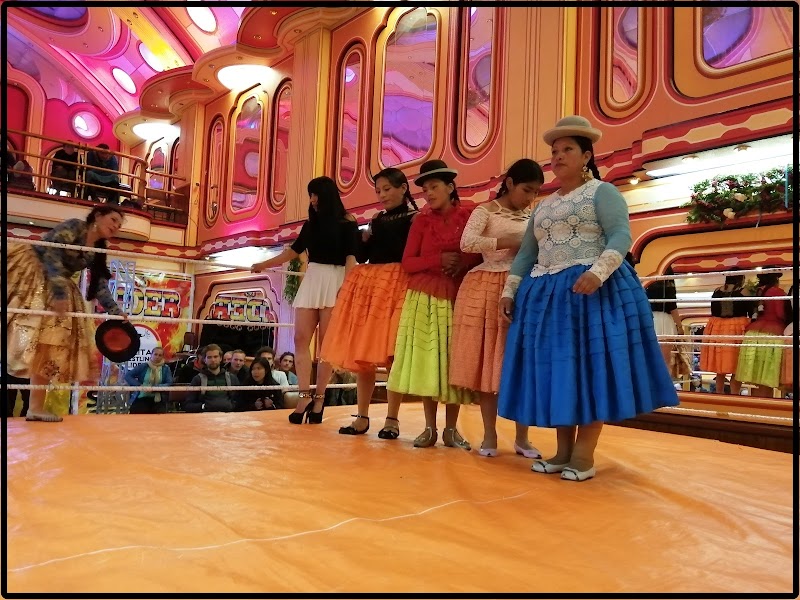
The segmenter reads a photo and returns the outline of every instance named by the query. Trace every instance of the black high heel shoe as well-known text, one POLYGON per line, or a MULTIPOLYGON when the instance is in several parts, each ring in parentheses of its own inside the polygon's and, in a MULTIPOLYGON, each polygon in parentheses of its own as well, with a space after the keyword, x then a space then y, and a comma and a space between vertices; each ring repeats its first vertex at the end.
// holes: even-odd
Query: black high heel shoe
POLYGON ((287 416, 291 424, 302 424, 304 420, 308 421, 308 417, 314 405, 313 397, 310 392, 302 392, 298 394, 298 399, 306 398, 310 398, 312 399, 301 412, 292 412, 287 416))
POLYGON ((311 410, 307 413, 306 418, 306 422, 312 424, 318 424, 322 423, 324 410, 324 395, 312 395, 313 401, 308 405, 313 408, 315 400, 323 400, 322 410, 318 413, 311 410))

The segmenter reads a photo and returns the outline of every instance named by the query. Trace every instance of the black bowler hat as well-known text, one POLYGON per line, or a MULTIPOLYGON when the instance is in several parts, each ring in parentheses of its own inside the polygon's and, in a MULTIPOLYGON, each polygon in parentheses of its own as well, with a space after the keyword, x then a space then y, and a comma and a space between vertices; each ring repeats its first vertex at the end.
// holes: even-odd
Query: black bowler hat
POLYGON ((123 363, 128 361, 136 355, 140 348, 140 337, 134 326, 129 321, 106 320, 97 328, 95 336, 96 345, 101 353, 113 363, 123 363))
POLYGON ((431 178, 437 178, 449 183, 453 181, 458 174, 457 170, 448 167, 444 161, 438 159, 434 159, 426 162, 421 166, 420 173, 414 181, 417 186, 421 186, 427 180, 431 178))

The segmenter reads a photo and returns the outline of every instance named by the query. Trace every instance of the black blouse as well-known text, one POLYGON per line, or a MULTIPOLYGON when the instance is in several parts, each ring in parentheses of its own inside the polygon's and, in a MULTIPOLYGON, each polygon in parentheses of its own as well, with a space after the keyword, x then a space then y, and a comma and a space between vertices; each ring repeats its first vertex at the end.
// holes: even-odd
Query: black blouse
POLYGON ((646 288, 647 297, 651 300, 667 300, 664 302, 657 302, 651 303, 651 308, 653 312, 661 312, 670 313, 677 308, 676 297, 676 288, 674 282, 670 280, 656 280, 646 288))
MULTIPOLYGON (((713 317, 724 318, 749 317, 755 309, 756 302, 740 301, 727 302, 726 301, 711 302, 711 314, 713 317)), ((712 295, 712 298, 731 298, 743 297, 742 289, 738 288, 728 292, 724 291, 723 288, 717 288, 712 295)))
POLYGON ((348 255, 355 256, 357 252, 358 236, 359 232, 356 222, 344 219, 332 225, 328 224, 323 226, 319 224, 313 224, 309 221, 304 223, 298 237, 290 248, 299 254, 308 249, 309 262, 332 265, 344 266, 348 255))
POLYGON ((367 262, 374 264, 401 263, 406 243, 414 215, 419 213, 409 205, 405 203, 389 211, 383 211, 373 218, 370 224, 371 234, 367 242, 361 242, 356 259, 361 263, 367 262))

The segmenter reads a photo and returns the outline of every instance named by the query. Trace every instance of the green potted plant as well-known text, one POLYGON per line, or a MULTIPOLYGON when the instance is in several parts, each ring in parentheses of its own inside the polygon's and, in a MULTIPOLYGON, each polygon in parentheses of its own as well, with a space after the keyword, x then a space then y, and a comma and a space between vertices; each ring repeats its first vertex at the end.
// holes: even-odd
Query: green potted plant
POLYGON ((790 206, 793 201, 792 176, 791 169, 776 168, 766 172, 742 175, 719 176, 700 182, 693 187, 690 202, 682 206, 689 209, 686 219, 688 223, 715 222, 723 226, 726 221, 754 212, 759 214, 775 212, 786 208, 785 203, 788 196, 790 206))
MULTIPOLYGON (((300 276, 294 275, 288 275, 286 278, 283 294, 284 298, 291 304, 296 296, 300 283, 300 276)), ((289 262, 287 270, 300 273, 302 266, 302 262, 298 257, 289 262)))

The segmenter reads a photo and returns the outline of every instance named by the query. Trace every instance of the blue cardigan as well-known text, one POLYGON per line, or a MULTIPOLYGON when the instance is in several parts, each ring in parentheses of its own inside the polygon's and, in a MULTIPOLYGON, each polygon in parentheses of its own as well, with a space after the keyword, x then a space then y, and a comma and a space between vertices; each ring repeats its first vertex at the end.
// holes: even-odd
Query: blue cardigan
MULTIPOLYGON (((143 385, 145 376, 150 365, 146 362, 138 365, 126 373, 125 378, 127 384, 132 386, 137 385, 143 385)), ((161 368, 161 382, 158 387, 166 387, 171 385, 173 381, 172 373, 166 362, 161 368)), ((153 392, 132 392, 131 403, 140 395, 153 395, 153 392)))

